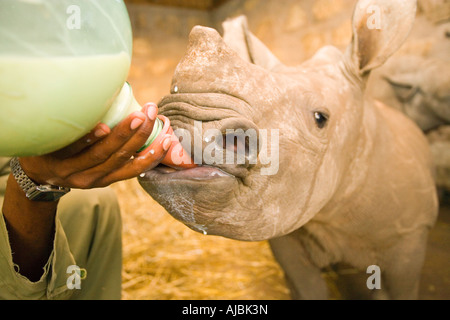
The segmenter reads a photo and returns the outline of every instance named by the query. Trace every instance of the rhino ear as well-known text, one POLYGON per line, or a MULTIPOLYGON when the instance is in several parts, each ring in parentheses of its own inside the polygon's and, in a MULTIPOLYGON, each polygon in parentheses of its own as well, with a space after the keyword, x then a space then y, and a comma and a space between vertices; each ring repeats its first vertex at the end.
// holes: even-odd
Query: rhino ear
POLYGON ((405 41, 412 29, 416 14, 417 0, 361 0, 357 3, 353 18, 352 26, 353 30, 353 39, 348 51, 350 61, 352 68, 358 76, 363 77, 367 76, 371 70, 384 64, 388 58, 398 50, 405 41))
POLYGON ((254 64, 270 70, 282 64, 263 43, 253 34, 249 31, 247 19, 244 15, 239 17, 228 19, 222 24, 224 31, 223 39, 227 45, 237 53, 243 59, 254 64))

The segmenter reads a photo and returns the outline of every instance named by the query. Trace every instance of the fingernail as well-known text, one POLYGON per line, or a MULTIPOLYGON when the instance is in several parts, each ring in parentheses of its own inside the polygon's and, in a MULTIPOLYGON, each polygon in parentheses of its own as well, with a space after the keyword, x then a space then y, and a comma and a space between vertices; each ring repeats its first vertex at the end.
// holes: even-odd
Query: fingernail
POLYGON ((154 105, 149 105, 147 113, 149 119, 153 121, 155 120, 157 116, 157 111, 158 113, 156 106, 154 105))
POLYGON ((157 104, 153 102, 149 102, 145 104, 144 107, 151 107, 149 106, 157 107, 157 104))
POLYGON ((100 138, 106 136, 107 134, 103 129, 99 129, 97 130, 96 130, 94 134, 96 136, 94 137, 100 138))
POLYGON ((132 121, 130 126, 131 130, 135 130, 139 127, 144 123, 144 120, 140 119, 141 118, 137 118, 132 121))
POLYGON ((168 151, 171 145, 171 141, 172 139, 170 135, 166 135, 166 136, 163 142, 163 147, 164 151, 168 151))

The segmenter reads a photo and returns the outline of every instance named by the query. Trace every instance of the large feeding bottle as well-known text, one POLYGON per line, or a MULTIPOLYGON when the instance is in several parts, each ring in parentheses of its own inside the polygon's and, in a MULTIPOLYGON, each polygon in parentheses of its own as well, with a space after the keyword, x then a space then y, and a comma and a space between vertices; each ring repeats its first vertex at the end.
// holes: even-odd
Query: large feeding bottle
MULTIPOLYGON (((62 148, 74 142, 89 132, 101 121, 113 127, 130 113, 142 109, 133 96, 131 88, 126 82, 131 62, 132 48, 132 34, 130 21, 126 7, 122 0, 0 0, 0 156, 26 156, 46 154, 62 148)), ((160 131, 172 132, 167 118, 159 117, 154 130, 145 147, 150 146, 154 140, 158 138, 160 131)), ((178 148, 177 154, 183 153, 179 144, 174 143, 172 148, 178 148)), ((173 159, 169 163, 190 162, 182 159, 173 159)))

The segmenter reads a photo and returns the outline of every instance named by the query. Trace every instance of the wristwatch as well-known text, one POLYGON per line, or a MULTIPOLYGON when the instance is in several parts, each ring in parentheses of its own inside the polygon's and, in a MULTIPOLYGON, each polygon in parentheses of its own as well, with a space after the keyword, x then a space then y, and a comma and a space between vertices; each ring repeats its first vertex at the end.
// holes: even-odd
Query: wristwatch
POLYGON ((27 198, 32 201, 44 201, 48 202, 52 201, 56 201, 66 194, 71 190, 70 188, 54 186, 50 185, 38 185, 33 181, 29 178, 23 170, 17 157, 14 157, 10 162, 12 173, 15 179, 20 187, 25 193, 27 198))

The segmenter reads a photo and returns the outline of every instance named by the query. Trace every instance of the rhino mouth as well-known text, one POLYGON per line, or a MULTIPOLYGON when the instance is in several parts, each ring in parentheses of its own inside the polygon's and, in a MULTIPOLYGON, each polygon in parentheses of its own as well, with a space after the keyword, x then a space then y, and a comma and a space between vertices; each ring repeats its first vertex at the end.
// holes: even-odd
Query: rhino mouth
POLYGON ((192 158, 199 167, 180 171, 161 165, 147 173, 145 179, 156 182, 178 180, 207 181, 224 178, 233 178, 244 181, 253 165, 250 164, 249 158, 250 150, 248 137, 237 138, 231 143, 227 143, 227 130, 246 132, 251 128, 257 135, 258 129, 254 123, 249 120, 250 108, 249 104, 240 98, 221 93, 192 93, 188 94, 172 94, 163 98, 160 104, 160 113, 170 119, 172 127, 175 131, 179 129, 186 130, 190 137, 191 142, 181 141, 184 148, 188 142, 188 150, 190 150, 192 158), (209 143, 215 143, 208 140, 204 135, 196 136, 195 129, 195 122, 201 123, 201 129, 205 135, 208 128, 213 128, 221 133, 221 146, 217 145, 224 157, 230 152, 235 154, 233 159, 237 158, 238 150, 244 156, 245 162, 228 162, 224 159, 219 163, 204 162, 203 152, 209 143))
POLYGON ((146 183, 158 185, 162 184, 183 183, 190 183, 201 184, 213 182, 213 181, 223 179, 236 180, 237 178, 231 174, 225 172, 218 168, 210 166, 200 166, 196 168, 184 170, 177 170, 163 165, 159 165, 152 170, 148 171, 139 178, 139 180, 146 183))

